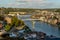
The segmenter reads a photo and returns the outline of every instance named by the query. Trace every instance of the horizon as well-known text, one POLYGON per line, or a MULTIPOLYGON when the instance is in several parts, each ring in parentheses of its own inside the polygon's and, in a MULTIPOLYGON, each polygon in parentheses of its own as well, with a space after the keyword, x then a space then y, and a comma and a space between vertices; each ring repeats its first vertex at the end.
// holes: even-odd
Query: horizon
MULTIPOLYGON (((60 9, 60 8, 18 8, 20 9, 60 9)), ((16 8, 18 7, 0 7, 1 8, 16 8)))

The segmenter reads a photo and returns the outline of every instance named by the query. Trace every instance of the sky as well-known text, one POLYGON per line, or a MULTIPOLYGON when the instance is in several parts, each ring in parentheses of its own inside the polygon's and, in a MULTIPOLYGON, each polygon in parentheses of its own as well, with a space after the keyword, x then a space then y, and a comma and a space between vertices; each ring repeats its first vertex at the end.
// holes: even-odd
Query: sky
POLYGON ((5 7, 9 8, 7 7, 18 8, 44 8, 42 9, 47 8, 60 8, 60 0, 0 0, 0 7, 5 7))

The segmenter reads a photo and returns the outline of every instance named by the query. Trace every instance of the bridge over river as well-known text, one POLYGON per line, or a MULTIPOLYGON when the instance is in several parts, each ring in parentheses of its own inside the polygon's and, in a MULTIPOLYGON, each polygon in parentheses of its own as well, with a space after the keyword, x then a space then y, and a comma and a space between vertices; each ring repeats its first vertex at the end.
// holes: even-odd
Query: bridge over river
POLYGON ((23 18, 19 16, 18 15, 18 19, 22 19, 25 23, 32 31, 35 31, 40 32, 38 31, 46 33, 47 35, 51 35, 55 36, 60 37, 60 29, 57 28, 59 27, 55 27, 49 24, 39 21, 36 21, 40 19, 32 19, 28 17, 29 18, 24 18, 24 15, 23 18))

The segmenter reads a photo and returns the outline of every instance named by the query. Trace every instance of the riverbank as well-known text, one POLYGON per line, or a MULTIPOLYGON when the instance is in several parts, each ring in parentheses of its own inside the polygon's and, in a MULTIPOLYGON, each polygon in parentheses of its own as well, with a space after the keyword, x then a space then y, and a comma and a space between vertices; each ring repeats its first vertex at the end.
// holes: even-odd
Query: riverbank
POLYGON ((55 23, 57 24, 51 23, 47 22, 49 21, 44 21, 40 20, 40 22, 43 22, 51 25, 51 26, 60 28, 59 24, 60 26, 60 23, 55 23))

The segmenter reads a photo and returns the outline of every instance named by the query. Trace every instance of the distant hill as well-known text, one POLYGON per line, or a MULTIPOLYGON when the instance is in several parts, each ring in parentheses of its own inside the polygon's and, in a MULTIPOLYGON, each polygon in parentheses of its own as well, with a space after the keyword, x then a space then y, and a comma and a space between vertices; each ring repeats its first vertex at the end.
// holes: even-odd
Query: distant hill
POLYGON ((34 9, 30 8, 0 8, 0 14, 2 10, 2 12, 7 14, 10 12, 35 12, 33 11, 38 10, 45 11, 43 10, 49 11, 60 12, 60 9, 56 8, 52 9, 36 9, 32 8, 34 9))

